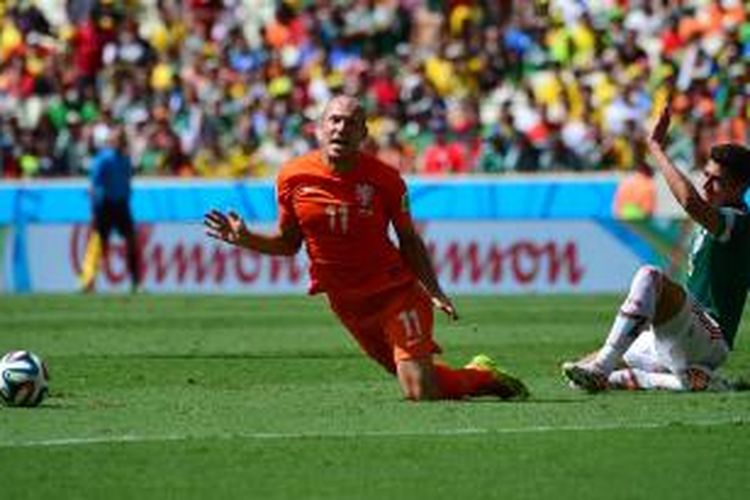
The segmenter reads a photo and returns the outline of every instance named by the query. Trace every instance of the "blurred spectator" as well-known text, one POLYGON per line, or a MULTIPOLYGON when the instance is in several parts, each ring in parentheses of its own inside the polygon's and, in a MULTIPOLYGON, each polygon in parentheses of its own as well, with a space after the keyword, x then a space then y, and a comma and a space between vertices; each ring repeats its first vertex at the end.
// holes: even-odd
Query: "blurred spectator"
POLYGON ((504 158, 511 144, 499 133, 495 133, 484 142, 482 152, 477 164, 478 171, 486 173, 501 173, 506 171, 504 158))
POLYGON ((637 165, 637 142, 639 138, 637 122, 629 118, 625 123, 623 127, 622 133, 614 137, 611 141, 609 151, 610 161, 608 165, 610 169, 613 167, 618 170, 624 170, 622 171, 633 170, 637 165))
POLYGON ((613 202, 613 215, 617 218, 625 220, 640 220, 652 217, 655 211, 656 199, 656 188, 651 167, 644 161, 639 161, 635 170, 622 179, 618 185, 613 202))
POLYGON ((516 131, 506 154, 503 160, 503 164, 506 171, 526 172, 530 172, 538 170, 540 166, 540 151, 531 141, 527 135, 520 131, 516 131))
POLYGON ((82 120, 77 113, 69 113, 66 118, 66 126, 61 129, 56 138, 53 148, 53 156, 52 175, 64 176, 69 175, 80 175, 86 172, 89 160, 89 150, 88 139, 84 137, 82 120))
POLYGON ((71 51, 76 72, 76 82, 80 90, 86 87, 95 88, 97 75, 103 64, 102 54, 105 45, 114 38, 113 19, 109 17, 101 17, 95 18, 89 15, 86 19, 74 28, 73 34, 69 42, 69 47, 71 51))
POLYGON ((383 142, 378 148, 376 154, 383 162, 396 168, 403 174, 412 174, 416 173, 415 156, 413 148, 400 139, 395 131, 385 133, 383 142))
POLYGON ((287 147, 280 125, 273 124, 270 128, 267 136, 262 139, 255 156, 260 165, 265 175, 275 175, 281 166, 292 159, 294 153, 291 148, 287 147))
MULTIPOLYGON (((156 107, 152 113, 151 123, 146 125, 147 140, 138 167, 139 171, 144 174, 157 175, 177 175, 182 176, 189 175, 193 168, 183 153, 179 138, 170 124, 168 110, 164 107, 156 107)), ((211 168, 203 172, 207 175, 211 175, 211 168)))
POLYGON ((21 176, 21 171, 19 161, 20 145, 17 141, 21 134, 17 119, 11 118, 8 119, 0 117, 0 165, 3 178, 16 178, 21 176))
POLYGON ((566 145, 559 133, 555 133, 550 139, 549 144, 541 153, 539 159, 539 167, 542 171, 563 170, 576 171, 583 170, 585 166, 581 158, 571 149, 566 145))
POLYGON ((429 174, 446 174, 466 172, 466 168, 468 163, 465 149, 462 144, 456 141, 449 141, 444 126, 440 126, 437 130, 435 134, 434 142, 426 148, 423 155, 420 173, 429 174))

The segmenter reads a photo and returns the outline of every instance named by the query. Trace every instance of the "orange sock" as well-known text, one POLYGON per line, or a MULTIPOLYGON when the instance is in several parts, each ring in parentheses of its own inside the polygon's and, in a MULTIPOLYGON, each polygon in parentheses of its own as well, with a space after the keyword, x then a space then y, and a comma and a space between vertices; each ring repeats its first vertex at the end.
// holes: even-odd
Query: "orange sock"
POLYGON ((435 372, 442 399, 460 399, 469 396, 478 396, 490 394, 495 383, 493 374, 486 370, 480 370, 472 368, 467 368, 455 369, 440 363, 435 363, 435 372))

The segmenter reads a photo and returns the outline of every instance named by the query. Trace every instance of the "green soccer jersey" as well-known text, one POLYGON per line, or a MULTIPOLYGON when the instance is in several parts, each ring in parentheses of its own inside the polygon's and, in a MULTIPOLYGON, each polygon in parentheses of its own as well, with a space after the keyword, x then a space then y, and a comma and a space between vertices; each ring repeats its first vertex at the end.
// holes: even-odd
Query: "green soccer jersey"
POLYGON ((695 232, 691 252, 686 286, 695 299, 718 321, 728 345, 732 348, 743 310, 750 281, 750 215, 744 210, 726 207, 721 207, 720 211, 718 236, 714 236, 701 226, 695 232))

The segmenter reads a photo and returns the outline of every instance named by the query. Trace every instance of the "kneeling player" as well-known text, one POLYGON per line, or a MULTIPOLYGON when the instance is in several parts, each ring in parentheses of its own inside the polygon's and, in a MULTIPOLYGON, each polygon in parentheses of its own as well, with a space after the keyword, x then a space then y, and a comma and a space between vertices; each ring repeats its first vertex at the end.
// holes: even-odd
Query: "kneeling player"
POLYGON ((237 214, 212 211, 205 218, 208 235, 243 248, 272 255, 294 255, 304 243, 310 260, 311 293, 325 293, 332 309, 366 354, 397 377, 405 397, 412 400, 455 399, 474 396, 496 395, 504 399, 527 397, 528 392, 523 382, 498 368, 487 356, 477 356, 464 368, 453 368, 435 359, 441 350, 433 339, 433 304, 455 319, 457 315, 451 300, 444 294, 437 280, 424 244, 413 225, 409 211, 405 184, 396 170, 358 149, 367 133, 364 110, 352 97, 338 96, 328 104, 318 128, 320 148, 293 160, 283 167, 278 177, 279 231, 268 235, 251 232, 237 214), (388 235, 390 226, 394 229, 399 245, 395 247, 388 235))
POLYGON ((644 266, 634 276, 629 293, 619 311, 603 346, 597 353, 578 361, 563 363, 563 373, 573 385, 592 391, 611 389, 662 389, 678 391, 695 391, 726 388, 727 384, 713 372, 726 360, 732 347, 742 314, 750 281, 750 219, 744 196, 750 182, 750 150, 738 144, 714 145, 704 169, 699 191, 665 154, 664 146, 670 121, 669 109, 665 108, 648 138, 648 146, 673 195, 697 226, 690 257, 689 273, 685 286, 675 283, 656 267, 644 266))

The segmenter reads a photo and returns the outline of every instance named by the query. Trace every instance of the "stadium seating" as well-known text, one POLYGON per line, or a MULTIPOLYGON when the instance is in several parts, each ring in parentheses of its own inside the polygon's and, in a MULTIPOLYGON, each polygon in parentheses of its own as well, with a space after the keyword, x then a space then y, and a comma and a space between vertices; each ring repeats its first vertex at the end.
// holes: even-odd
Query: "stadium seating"
POLYGON ((524 2, 473 0, 293 0, 272 2, 260 0, 74 0, 69 2, 10 0, 0 4, 0 170, 4 178, 85 175, 90 157, 114 122, 125 123, 139 175, 226 177, 272 176, 283 161, 314 146, 314 122, 324 102, 337 91, 361 95, 369 111, 371 136, 366 147, 405 173, 431 175, 582 170, 632 170, 644 161, 640 141, 654 109, 671 99, 677 114, 677 131, 672 153, 684 165, 693 165, 704 157, 707 144, 718 139, 747 142, 750 105, 750 24, 741 0, 627 1, 578 2, 567 0, 524 2))

